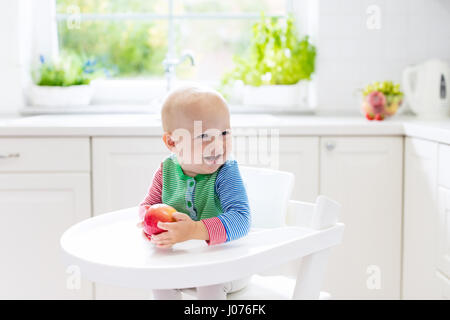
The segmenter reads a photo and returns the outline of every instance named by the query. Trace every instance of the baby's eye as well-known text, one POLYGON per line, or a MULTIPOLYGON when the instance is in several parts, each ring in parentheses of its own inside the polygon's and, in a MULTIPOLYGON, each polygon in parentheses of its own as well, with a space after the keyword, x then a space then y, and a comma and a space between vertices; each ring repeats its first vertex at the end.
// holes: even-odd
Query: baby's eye
POLYGON ((231 133, 227 130, 226 130, 222 132, 222 135, 225 136, 230 134, 231 133))
POLYGON ((208 138, 208 134, 204 133, 200 135, 199 134, 198 138, 203 139, 204 139, 208 138))

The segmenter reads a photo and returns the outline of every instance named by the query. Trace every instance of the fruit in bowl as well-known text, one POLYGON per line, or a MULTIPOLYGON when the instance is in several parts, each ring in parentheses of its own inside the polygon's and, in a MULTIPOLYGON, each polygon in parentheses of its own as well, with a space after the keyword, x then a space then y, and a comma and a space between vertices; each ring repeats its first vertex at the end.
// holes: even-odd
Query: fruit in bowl
POLYGON ((143 229, 148 238, 151 238, 151 235, 155 235, 167 231, 159 228, 157 225, 158 221, 165 222, 176 222, 172 215, 177 210, 168 205, 160 203, 162 204, 155 204, 151 206, 145 206, 146 211, 144 216, 143 223, 143 229))
POLYGON ((368 120, 383 120, 387 117, 394 115, 402 104, 403 94, 400 90, 400 86, 390 81, 384 81, 383 83, 375 82, 366 86, 363 91, 363 100, 361 110, 368 120))

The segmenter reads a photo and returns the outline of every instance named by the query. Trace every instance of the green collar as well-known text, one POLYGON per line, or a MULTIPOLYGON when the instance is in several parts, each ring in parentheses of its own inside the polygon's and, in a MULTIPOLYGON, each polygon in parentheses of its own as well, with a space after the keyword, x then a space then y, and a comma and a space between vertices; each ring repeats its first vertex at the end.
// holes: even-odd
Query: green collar
POLYGON ((185 174, 182 169, 181 166, 177 160, 176 156, 174 156, 173 159, 176 165, 176 169, 180 178, 183 180, 189 180, 193 178, 194 179, 197 181, 202 180, 206 178, 211 176, 214 173, 208 174, 198 174, 194 177, 191 177, 185 174))

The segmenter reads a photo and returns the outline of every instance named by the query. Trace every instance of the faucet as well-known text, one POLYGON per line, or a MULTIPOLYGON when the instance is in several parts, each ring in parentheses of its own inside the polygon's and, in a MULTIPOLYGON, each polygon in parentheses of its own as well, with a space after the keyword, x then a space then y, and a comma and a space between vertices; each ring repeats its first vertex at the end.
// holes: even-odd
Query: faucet
POLYGON ((189 59, 192 66, 196 65, 195 64, 194 56, 193 56, 192 52, 188 51, 183 51, 182 57, 178 58, 171 58, 168 56, 163 62, 164 69, 165 71, 165 75, 167 82, 167 92, 170 91, 173 80, 175 77, 175 67, 183 62, 187 59, 189 59))

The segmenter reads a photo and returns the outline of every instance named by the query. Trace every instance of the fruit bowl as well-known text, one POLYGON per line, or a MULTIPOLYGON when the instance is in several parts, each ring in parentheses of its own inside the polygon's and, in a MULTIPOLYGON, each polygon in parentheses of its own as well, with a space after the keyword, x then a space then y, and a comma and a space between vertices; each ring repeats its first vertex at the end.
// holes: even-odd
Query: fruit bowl
POLYGON ((396 85, 389 81, 386 81, 382 83, 376 82, 367 86, 363 91, 363 99, 361 109, 362 114, 369 120, 383 120, 387 117, 393 116, 397 112, 403 101, 403 93, 399 89, 399 84, 396 85))

